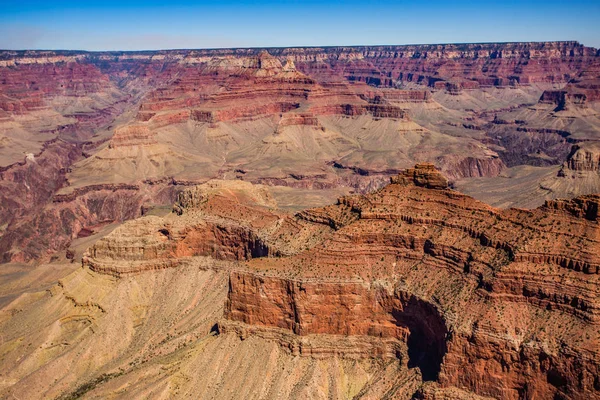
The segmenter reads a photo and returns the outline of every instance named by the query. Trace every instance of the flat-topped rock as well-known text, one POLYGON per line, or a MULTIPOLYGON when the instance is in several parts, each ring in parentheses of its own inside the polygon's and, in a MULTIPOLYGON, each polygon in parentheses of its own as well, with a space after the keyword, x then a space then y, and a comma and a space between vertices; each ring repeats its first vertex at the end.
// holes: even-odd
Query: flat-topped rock
POLYGON ((391 178, 391 182, 395 184, 407 185, 411 184, 432 189, 447 189, 449 186, 448 180, 433 164, 427 163, 419 163, 421 164, 416 164, 414 168, 409 168, 402 172, 397 176, 391 178))

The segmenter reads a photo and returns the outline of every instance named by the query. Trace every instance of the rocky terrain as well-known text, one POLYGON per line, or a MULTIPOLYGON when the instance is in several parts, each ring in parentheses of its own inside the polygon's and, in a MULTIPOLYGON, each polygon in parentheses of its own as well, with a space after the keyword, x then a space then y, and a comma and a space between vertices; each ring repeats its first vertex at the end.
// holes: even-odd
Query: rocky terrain
POLYGON ((576 154, 575 148, 594 146, 600 126, 598 113, 599 51, 570 41, 545 43, 250 49, 185 50, 146 52, 3 51, 0 56, 0 158, 2 197, 0 204, 0 247, 3 262, 49 261, 56 253, 65 251, 80 232, 95 232, 112 223, 136 217, 156 206, 167 207, 183 187, 216 178, 237 179, 274 186, 279 202, 293 208, 326 204, 343 194, 379 189, 391 176, 417 162, 433 162, 462 190, 495 205, 535 207, 552 198, 598 192, 597 172, 570 174, 557 168, 576 154))
POLYGON ((83 255, 83 265, 43 291, 23 293, 2 309, 2 390, 5 396, 74 398, 195 396, 205 398, 473 398, 530 399, 545 398, 600 399, 599 305, 598 196, 592 195, 569 200, 549 201, 537 209, 496 209, 448 188, 448 180, 430 164, 419 164, 392 178, 391 183, 374 193, 341 197, 336 204, 292 213, 277 210, 269 188, 239 181, 215 181, 181 192, 171 212, 163 217, 147 216, 126 223, 92 245, 83 255), (25 333, 32 323, 41 328, 33 335, 25 333))
POLYGON ((600 182, 600 51, 574 42, 441 45, 189 50, 142 52, 0 51, 0 397, 33 398, 126 397, 263 398, 580 399, 599 398, 597 225, 600 182))

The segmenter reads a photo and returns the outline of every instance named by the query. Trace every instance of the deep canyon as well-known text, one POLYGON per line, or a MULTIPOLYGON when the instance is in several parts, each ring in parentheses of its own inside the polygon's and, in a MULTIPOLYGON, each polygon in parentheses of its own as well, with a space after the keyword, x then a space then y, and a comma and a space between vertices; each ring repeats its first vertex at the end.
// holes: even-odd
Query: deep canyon
POLYGON ((138 52, 0 51, 0 398, 133 398, 514 399, 600 399, 600 229, 600 51, 574 42, 142 51, 138 52))

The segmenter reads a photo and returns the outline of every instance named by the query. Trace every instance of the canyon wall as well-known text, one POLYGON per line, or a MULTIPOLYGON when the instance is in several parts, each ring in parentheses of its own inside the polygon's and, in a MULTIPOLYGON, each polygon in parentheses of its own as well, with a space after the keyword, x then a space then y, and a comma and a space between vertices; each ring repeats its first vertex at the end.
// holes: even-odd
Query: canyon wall
POLYGON ((419 164, 393 177, 391 184, 371 194, 343 197, 334 205, 304 211, 287 216, 244 205, 227 191, 184 192, 174 213, 163 219, 141 220, 127 224, 92 247, 84 259, 84 265, 95 271, 117 275, 185 265, 197 255, 238 261, 229 266, 229 283, 224 315, 217 328, 220 333, 273 340, 293 354, 321 358, 345 355, 355 359, 376 358, 398 362, 400 375, 417 370, 421 381, 432 381, 442 394, 457 390, 482 396, 510 399, 561 398, 585 399, 598 398, 600 365, 597 345, 600 305, 597 300, 600 270, 597 248, 598 198, 594 196, 551 202, 536 210, 498 210, 448 188, 448 180, 430 164, 419 164), (210 231, 234 232, 232 226, 244 227, 251 235, 238 235, 234 241, 206 239, 196 243, 188 238, 203 237, 208 226, 210 231), (239 243, 252 243, 251 236, 260 238, 263 251, 237 251, 239 243), (141 254, 136 243, 144 238, 153 239, 141 254), (179 252, 173 249, 190 249, 193 253, 179 252))
POLYGON ((221 68, 225 66, 235 69, 260 69, 271 71, 258 76, 272 76, 282 69, 282 63, 287 61, 290 69, 296 68, 313 78, 322 80, 341 75, 348 80, 368 83, 377 86, 392 86, 398 81, 422 83, 432 87, 446 87, 446 82, 452 82, 452 90, 463 87, 471 89, 483 86, 500 86, 548 82, 565 82, 574 77, 573 72, 584 69, 598 58, 598 50, 573 42, 534 42, 528 43, 452 44, 428 45, 285 48, 247 49, 184 50, 171 50, 147 52, 110 52, 100 53, 68 52, 4 51, 0 56, 1 66, 11 66, 26 65, 33 66, 64 62, 90 62, 98 65, 142 63, 206 64, 221 68), (262 56, 266 51, 278 61, 262 56), (254 62, 256 56, 261 56, 254 62))
MULTIPOLYGON (((417 161, 433 162, 452 180, 500 176, 507 168, 524 164, 539 166, 559 165, 566 161, 573 171, 594 163, 580 151, 569 155, 572 144, 582 147, 579 137, 582 125, 588 140, 594 141, 594 113, 563 118, 574 126, 565 126, 560 116, 547 121, 524 106, 556 109, 564 99, 577 110, 594 108, 599 52, 576 42, 527 43, 243 49, 179 50, 144 52, 0 51, 0 123, 4 129, 0 141, 0 163, 6 168, 17 170, 57 140, 74 153, 57 163, 55 178, 30 186, 28 195, 22 185, 12 193, 46 199, 34 202, 39 208, 61 190, 95 188, 99 190, 125 184, 144 192, 146 180, 154 182, 151 191, 171 195, 156 195, 157 201, 173 201, 175 187, 201 182, 211 178, 236 176, 247 181, 310 190, 344 189, 365 192, 379 188, 394 174, 417 161), (481 100, 470 102, 483 91, 495 100, 478 110, 481 100), (527 117, 500 118, 502 111, 527 113, 527 117), (586 101, 572 97, 585 90, 586 101)), ((154 197, 139 194, 140 200, 121 213, 131 218, 154 197)), ((6 252, 24 235, 14 233, 1 248, 6 252)), ((2 220, 3 229, 17 229, 7 213, 2 220)), ((24 258, 3 255, 2 260, 34 260, 35 252, 24 258)), ((17 215, 25 215, 27 208, 22 200, 10 200, 19 203, 17 215)), ((12 178, 5 172, 6 186, 12 178)), ((95 219, 82 225, 96 225, 95 219)))

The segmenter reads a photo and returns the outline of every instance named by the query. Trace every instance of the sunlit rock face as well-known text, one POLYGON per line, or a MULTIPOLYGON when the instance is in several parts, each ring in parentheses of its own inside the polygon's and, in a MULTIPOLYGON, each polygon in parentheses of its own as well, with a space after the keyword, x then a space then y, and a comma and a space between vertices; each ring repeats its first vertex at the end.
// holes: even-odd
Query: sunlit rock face
MULTIPOLYGON (((398 374, 407 377, 417 370, 420 381, 436 382, 438 395, 458 388, 474 395, 513 399, 569 395, 573 398, 594 398, 600 364, 594 344, 598 339, 600 262, 596 249, 598 201, 592 197, 550 202, 536 210, 498 210, 448 188, 448 180, 430 164, 418 164, 392 178, 391 183, 375 193, 340 198, 335 205, 288 214, 269 211, 262 206, 269 198, 264 189, 222 184, 200 187, 181 196, 173 214, 164 218, 148 217, 126 224, 89 249, 83 264, 91 270, 117 276, 146 273, 159 269, 183 268, 200 255, 234 262, 227 267, 229 282, 223 316, 215 329, 223 335, 273 340, 295 355, 325 359, 341 356, 356 359, 382 359, 398 363, 398 374), (240 204, 234 190, 249 193, 246 205, 240 204), (489 370, 496 370, 497 378, 489 379, 489 370), (574 330, 586 333, 572 336, 574 330)), ((431 388, 417 395, 432 396, 431 388)))

